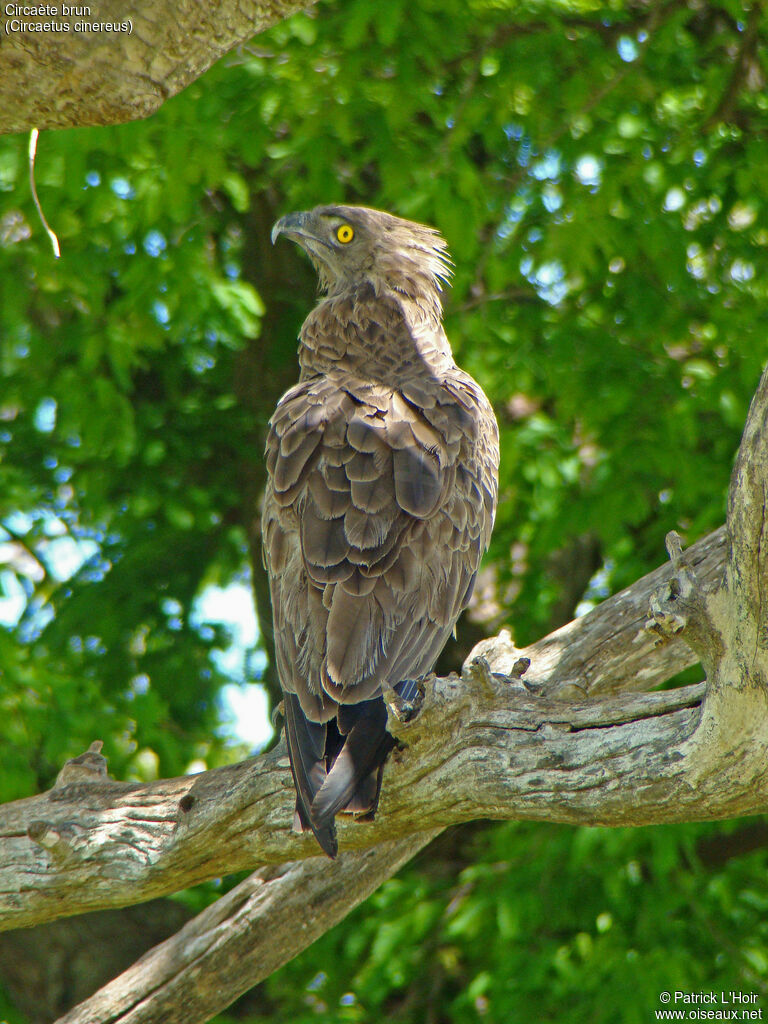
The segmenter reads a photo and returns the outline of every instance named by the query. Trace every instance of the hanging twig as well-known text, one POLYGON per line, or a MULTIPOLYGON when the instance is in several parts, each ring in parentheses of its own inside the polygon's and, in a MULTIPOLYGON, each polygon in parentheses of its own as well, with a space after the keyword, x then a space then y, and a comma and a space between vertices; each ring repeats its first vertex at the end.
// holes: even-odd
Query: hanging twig
POLYGON ((31 191, 38 214, 51 242, 54 254, 56 258, 60 258, 60 248, 58 239, 56 235, 50 227, 44 215, 38 196, 35 183, 34 172, 34 168, 39 131, 36 128, 31 130, 29 142, 29 174, 31 191))

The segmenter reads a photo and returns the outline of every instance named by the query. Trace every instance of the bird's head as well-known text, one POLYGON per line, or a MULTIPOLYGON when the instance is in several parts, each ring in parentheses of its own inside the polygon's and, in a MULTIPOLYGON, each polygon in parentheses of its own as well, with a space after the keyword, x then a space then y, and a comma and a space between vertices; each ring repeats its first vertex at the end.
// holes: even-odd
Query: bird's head
POLYGON ((367 282, 371 283, 378 295, 385 290, 398 292, 415 301, 435 305, 439 312, 441 283, 450 277, 451 266, 445 242, 436 229, 369 208, 331 205, 318 207, 310 211, 291 213, 277 221, 272 230, 273 244, 281 234, 297 242, 307 253, 318 271, 321 287, 332 296, 367 282))

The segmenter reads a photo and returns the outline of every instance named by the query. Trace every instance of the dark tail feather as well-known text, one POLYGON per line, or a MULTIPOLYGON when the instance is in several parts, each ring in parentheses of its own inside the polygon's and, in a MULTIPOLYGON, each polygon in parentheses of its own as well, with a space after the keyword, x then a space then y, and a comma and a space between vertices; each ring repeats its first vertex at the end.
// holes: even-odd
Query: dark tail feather
POLYGON ((296 817, 302 830, 311 829, 324 852, 333 859, 337 855, 338 845, 333 818, 318 824, 313 819, 311 810, 314 799, 322 788, 326 778, 325 753, 326 725, 310 722, 304 714, 297 695, 285 692, 283 700, 286 738, 297 797, 296 806, 296 817))
POLYGON ((381 768, 395 741, 386 731, 387 717, 386 708, 381 697, 354 705, 340 705, 336 722, 344 742, 331 768, 314 797, 310 809, 311 827, 321 830, 333 827, 334 816, 341 810, 372 816, 376 809, 381 782, 381 768))

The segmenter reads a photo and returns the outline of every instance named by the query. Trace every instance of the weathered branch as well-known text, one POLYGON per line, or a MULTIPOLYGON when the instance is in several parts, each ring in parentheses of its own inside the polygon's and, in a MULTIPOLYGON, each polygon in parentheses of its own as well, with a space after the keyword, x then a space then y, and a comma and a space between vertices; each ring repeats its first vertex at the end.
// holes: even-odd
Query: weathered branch
POLYGON ((731 554, 728 565, 727 588, 730 595, 739 602, 740 615, 750 619, 759 630, 754 642, 763 649, 768 645, 768 528, 766 521, 766 508, 768 501, 768 368, 764 374, 751 404, 740 448, 734 465, 729 492, 727 526, 731 544, 731 554))
POLYGON ((21 17, 4 16, 0 28, 0 134, 39 128, 57 128, 81 125, 119 123, 149 116, 169 98, 190 84, 227 51, 289 15, 312 5, 316 0, 202 0, 183 4, 166 0, 133 0, 128 4, 112 0, 99 0, 95 3, 68 5, 75 13, 63 14, 63 5, 57 4, 57 16, 21 17), (36 31, 22 26, 32 23, 54 23, 58 30, 36 31), (117 30, 106 30, 105 25, 120 26, 117 30))
POLYGON ((192 920, 181 931, 146 954, 137 963, 63 1017, 56 1024, 91 1024, 108 1021, 113 1024, 203 1024, 239 996, 300 952, 352 910, 432 839, 435 833, 417 833, 399 841, 383 843, 368 851, 343 853, 333 864, 323 857, 255 873, 192 920))
POLYGON ((727 527, 730 544, 722 586, 704 587, 672 535, 670 548, 675 572, 670 582, 656 593, 652 606, 658 630, 667 636, 683 632, 687 643, 698 652, 707 674, 708 692, 698 727, 691 739, 690 756, 702 764, 691 773, 690 781, 708 801, 721 798, 723 791, 738 784, 738 775, 757 781, 768 777, 768 641, 766 597, 766 494, 768 490, 768 370, 766 366, 749 411, 729 490, 727 527))
MULTIPOLYGON (((86 1024, 107 1020, 114 1024, 199 1024, 203 1024, 248 989, 295 956, 362 901, 439 832, 439 828, 379 845, 368 851, 342 853, 334 864, 317 857, 268 872, 257 872, 167 940, 146 954, 140 961, 59 1020, 56 1024, 86 1024)), ((613 728, 637 721, 641 707, 673 720, 676 712, 683 712, 675 728, 688 719, 703 697, 704 685, 677 690, 654 703, 648 695, 633 695, 626 703, 613 700, 613 728)), ((570 716, 569 729, 590 729, 593 718, 584 706, 570 716)), ((482 660, 471 671, 480 683, 493 689, 493 679, 487 678, 482 660)), ((578 767, 553 764, 540 764, 541 772, 569 770, 578 778, 578 767)), ((598 733, 584 749, 585 758, 603 740, 598 733)), ((602 765, 587 787, 604 785, 602 765)), ((549 724, 544 742, 556 735, 563 723, 549 724)))
MULTIPOLYGON (((463 677, 437 680, 417 721, 406 727, 408 748, 394 756, 388 764, 380 815, 373 825, 340 824, 341 848, 367 848, 384 841, 478 817, 544 818, 572 822, 634 823, 755 812, 764 806, 762 795, 745 786, 707 805, 685 787, 685 771, 675 767, 677 745, 696 728, 701 689, 572 703, 538 696, 474 666, 463 677)), ((98 752, 91 752, 80 765, 70 765, 51 792, 9 804, 0 810, 0 927, 24 926, 69 914, 145 900, 223 874, 315 855, 313 839, 290 832, 293 791, 287 759, 281 746, 261 757, 198 775, 142 785, 112 782, 99 772, 98 752)), ((554 689, 574 682, 574 666, 588 664, 597 647, 618 683, 634 688, 641 663, 646 686, 662 680, 649 669, 656 658, 667 667, 669 649, 683 644, 678 640, 655 652, 652 638, 642 629, 641 608, 658 577, 655 572, 636 585, 642 601, 628 591, 602 604, 589 615, 527 649, 532 683, 554 689), (617 633, 617 617, 634 623, 617 633)), ((481 650, 492 671, 510 673, 509 646, 500 641, 498 655, 481 650)), ((588 690, 605 691, 608 681, 595 660, 588 690)), ((714 550, 720 549, 720 538, 713 534, 714 550)))
MULTIPOLYGON (((569 623, 527 648, 517 650, 505 632, 478 645, 474 653, 485 657, 495 673, 508 674, 517 658, 528 657, 532 664, 525 676, 526 683, 544 696, 580 699, 628 691, 648 691, 699 660, 683 642, 670 643, 659 649, 654 649, 654 639, 644 629, 651 597, 673 574, 673 567, 667 563, 607 600, 590 613, 569 623)), ((685 556, 704 586, 718 586, 725 570, 728 541, 724 526, 689 547, 685 556)))

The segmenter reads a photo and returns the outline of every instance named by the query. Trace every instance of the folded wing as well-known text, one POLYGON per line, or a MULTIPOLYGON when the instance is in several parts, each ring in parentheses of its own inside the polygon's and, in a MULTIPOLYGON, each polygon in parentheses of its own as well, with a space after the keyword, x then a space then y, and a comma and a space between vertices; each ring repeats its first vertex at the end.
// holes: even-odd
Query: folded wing
POLYGON ((307 379, 285 395, 271 422, 266 454, 270 478, 263 513, 264 552, 271 582, 278 670, 286 696, 286 734, 298 794, 297 813, 301 827, 311 826, 325 850, 334 849, 333 816, 344 808, 361 813, 375 808, 383 760, 391 747, 381 691, 428 673, 470 596, 481 555, 488 544, 496 499, 495 473, 483 450, 496 441, 479 435, 478 405, 487 401, 471 379, 454 368, 450 377, 405 383, 396 391, 376 382, 329 376, 307 379))

